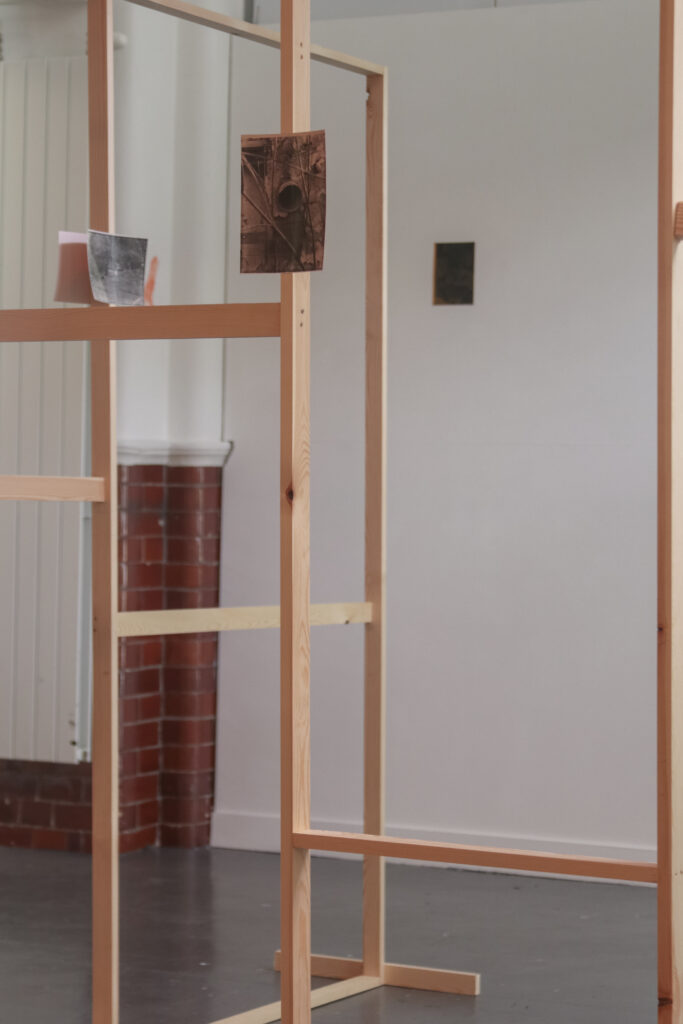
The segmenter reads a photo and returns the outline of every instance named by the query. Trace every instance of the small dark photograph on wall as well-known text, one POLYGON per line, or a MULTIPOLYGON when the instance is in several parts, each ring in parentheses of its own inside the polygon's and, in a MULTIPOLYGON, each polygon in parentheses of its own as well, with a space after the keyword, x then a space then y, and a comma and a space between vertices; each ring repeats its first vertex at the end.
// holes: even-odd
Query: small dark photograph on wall
POLYGON ((242 136, 242 147, 241 273, 282 273, 321 270, 323 265, 325 233, 326 183, 325 132, 315 132, 276 136, 242 136))
POLYGON ((472 305, 474 301, 474 268, 475 242, 467 243, 435 243, 433 305, 472 305))

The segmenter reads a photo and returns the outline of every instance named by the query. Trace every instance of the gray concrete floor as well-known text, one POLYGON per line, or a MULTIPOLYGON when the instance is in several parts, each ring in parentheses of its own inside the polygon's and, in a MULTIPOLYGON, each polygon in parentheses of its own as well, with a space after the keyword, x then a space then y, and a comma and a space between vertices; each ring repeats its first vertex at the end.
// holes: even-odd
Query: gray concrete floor
MULTIPOLYGON (((314 1011, 314 1024, 462 1024, 656 1024, 655 897, 654 889, 396 865, 388 866, 388 957, 391 961, 482 972, 482 995, 475 999, 386 988, 314 1011)), ((190 852, 163 850, 124 856, 121 867, 122 1024, 205 1024, 278 998, 278 980, 270 967, 278 939, 278 857, 219 850, 190 852)), ((0 1024, 89 1024, 89 872, 88 857, 0 848, 0 1024)), ((313 870, 313 951, 337 955, 359 956, 361 875, 357 862, 315 859, 313 870)))

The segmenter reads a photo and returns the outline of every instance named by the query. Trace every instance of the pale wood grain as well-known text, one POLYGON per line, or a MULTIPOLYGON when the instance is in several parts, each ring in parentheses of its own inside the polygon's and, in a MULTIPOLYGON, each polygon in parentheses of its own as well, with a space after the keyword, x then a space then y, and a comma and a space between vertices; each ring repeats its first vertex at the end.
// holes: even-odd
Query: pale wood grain
POLYGON ((120 340, 155 339, 159 338, 178 339, 211 337, 218 338, 263 338, 278 337, 280 330, 280 308, 278 303, 258 303, 254 304, 227 304, 121 307, 97 306, 85 308, 59 308, 20 310, 0 310, 0 342, 21 342, 84 340, 97 341, 114 337, 120 340))
MULTIPOLYGON (((380 979, 366 976, 360 976, 315 989, 311 993, 309 1012, 311 1008, 316 1008, 376 989, 381 985, 380 979)), ((280 1001, 226 1018, 214 1024, 268 1024, 280 1020, 287 1020, 282 1014, 280 1001)))
MULTIPOLYGON (((366 138, 366 350, 365 453, 365 598, 374 608, 373 620, 365 629, 364 680, 364 830, 372 834, 383 834, 385 822, 385 793, 386 645, 385 632, 386 532, 387 256, 387 77, 375 75, 368 78, 366 138)), ((363 870, 363 956, 365 973, 382 977, 385 952, 385 872, 382 857, 365 856, 363 870)))
MULTIPOLYGON (((137 5, 172 15, 184 20, 209 27, 274 48, 280 48, 281 42, 280 34, 272 30, 219 13, 179 0, 129 0, 137 5)), ((380 65, 322 47, 314 45, 311 48, 311 59, 347 71, 364 75, 383 74, 384 68, 380 65)))
MULTIPOLYGON (((174 609, 154 611, 118 613, 118 633, 119 637, 170 635, 204 632, 217 632, 280 628, 280 606, 244 607, 195 609, 174 609)), ((310 609, 310 626, 346 625, 356 623, 365 624, 372 620, 372 607, 368 602, 312 605, 310 609)))
POLYGON ((683 198, 683 8, 682 0, 661 0, 660 12, 659 238, 658 297, 658 725, 658 987, 660 1024, 683 1024, 683 832, 681 826, 680 792, 683 782, 681 702, 683 698, 683 513, 681 421, 683 414, 683 257, 675 240, 675 202, 683 198))
POLYGON ((101 477, 60 477, 20 475, 10 476, 0 476, 0 500, 19 501, 29 500, 38 501, 101 502, 105 501, 105 480, 101 477))
POLYGON ((653 863, 623 861, 604 858, 588 858, 557 854, 471 846, 386 836, 312 830, 307 830, 294 833, 294 842, 297 848, 342 853, 368 854, 405 859, 512 870, 559 874, 649 883, 657 882, 657 865, 653 863))
MULTIPOLYGON (((383 981, 385 985, 428 991, 436 991, 450 994, 475 996, 480 994, 481 979, 479 974, 475 973, 385 963, 383 981)), ((341 957, 311 955, 311 976, 334 979, 347 979, 363 975, 363 960, 341 957)), ((280 971, 280 951, 275 951, 273 967, 275 971, 280 971)))
MULTIPOLYGON (((310 1024, 311 1001, 309 964, 311 918, 310 855, 307 850, 295 849, 292 839, 294 831, 310 827, 310 273, 281 275, 281 452, 280 462, 281 656, 281 947, 284 955, 281 982, 282 1021, 286 1024, 310 1024)), ((310 0, 281 0, 281 130, 284 134, 310 130, 310 0)))
MULTIPOLYGON (((93 505, 92 527, 93 699, 92 740, 92 885, 93 889, 92 974, 93 1024, 117 1024, 119 1015, 118 792, 118 661, 114 617, 118 609, 117 575, 118 571, 116 479, 117 469, 116 432, 116 363, 115 342, 106 338, 91 342, 92 472, 105 480, 106 502, 93 505)), ((113 25, 112 0, 88 0, 88 69, 90 204, 90 227, 104 231, 114 231, 113 78, 113 25)))

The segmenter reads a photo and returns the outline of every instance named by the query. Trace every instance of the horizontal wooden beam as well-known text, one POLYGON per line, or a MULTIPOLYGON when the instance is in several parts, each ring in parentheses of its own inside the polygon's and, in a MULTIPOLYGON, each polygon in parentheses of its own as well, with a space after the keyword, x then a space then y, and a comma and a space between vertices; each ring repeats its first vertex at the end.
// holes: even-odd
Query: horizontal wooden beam
POLYGON ((63 308, 0 310, 0 342, 91 340, 110 340, 220 338, 253 338, 280 337, 280 307, 278 302, 253 304, 229 304, 113 307, 104 305, 81 308, 63 308))
MULTIPOLYGON (((311 1007, 315 1008, 345 999, 380 987, 382 983, 379 978, 367 976, 357 976, 352 978, 345 980, 313 990, 311 994, 311 1007)), ((276 1002, 217 1021, 215 1024, 270 1024, 281 1019, 281 1002, 276 1002)))
MULTIPOLYGON (((481 979, 479 974, 475 973, 417 967, 398 964, 384 964, 384 985, 427 991, 435 991, 449 994, 475 996, 480 994, 481 979)), ((345 979, 362 975, 363 965, 362 960, 339 957, 312 955, 311 960, 311 974, 315 977, 345 979)), ((274 970, 280 971, 280 950, 274 956, 274 970)))
POLYGON ((9 501, 40 501, 105 502, 105 483, 102 477, 59 477, 16 475, 11 476, 0 476, 0 500, 9 501))
MULTIPOLYGON (((273 48, 280 49, 280 36, 278 32, 188 3, 183 0, 129 0, 137 5, 172 15, 187 21, 216 29, 232 35, 266 45, 273 48)), ((313 45, 311 49, 311 59, 324 64, 367 76, 384 74, 386 69, 380 65, 321 47, 313 45)))
POLYGON ((603 858, 576 857, 558 854, 461 845, 385 836, 312 830, 293 833, 294 848, 350 854, 372 855, 506 870, 556 874, 647 883, 657 883, 657 867, 656 863, 622 861, 603 858))
MULTIPOLYGON (((217 632, 262 629, 277 629, 280 625, 280 606, 245 607, 167 610, 119 613, 117 619, 119 637, 138 636, 178 635, 186 633, 217 632)), ((357 603, 321 604, 311 605, 311 624, 318 626, 331 625, 364 624, 372 621, 372 604, 361 602, 357 603)))

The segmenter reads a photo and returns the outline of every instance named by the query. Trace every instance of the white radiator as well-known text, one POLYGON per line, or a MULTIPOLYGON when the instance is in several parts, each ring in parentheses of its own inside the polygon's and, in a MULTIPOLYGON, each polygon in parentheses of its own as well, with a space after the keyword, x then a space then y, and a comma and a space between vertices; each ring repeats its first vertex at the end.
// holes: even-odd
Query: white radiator
MULTIPOLYGON (((88 509, 67 503, 1 503, 0 508, 0 757, 70 762, 77 758, 87 741, 88 664, 79 652, 88 648, 81 597, 88 509)), ((52 306, 57 260, 57 233, 60 228, 82 231, 87 228, 87 70, 85 57, 0 61, 0 307, 5 308, 52 306)), ((81 342, 0 345, 0 473, 79 475, 84 471, 84 406, 87 347, 81 342)))

